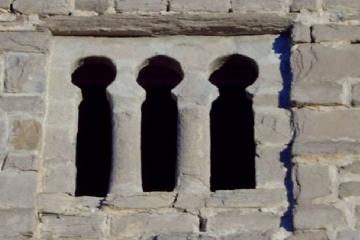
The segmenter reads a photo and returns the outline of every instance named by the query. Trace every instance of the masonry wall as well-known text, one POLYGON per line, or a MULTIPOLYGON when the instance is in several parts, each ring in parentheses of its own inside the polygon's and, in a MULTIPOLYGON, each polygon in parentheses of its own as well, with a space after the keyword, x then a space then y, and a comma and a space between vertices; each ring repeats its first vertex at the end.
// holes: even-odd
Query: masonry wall
MULTIPOLYGON (((356 0, 202 0, 195 1, 177 0, 162 1, 139 0, 0 0, 0 239, 241 239, 300 240, 304 239, 345 240, 360 239, 360 193, 359 148, 360 134, 358 129, 360 93, 360 2, 356 0), (140 106, 145 93, 136 82, 137 71, 147 58, 161 53, 177 59, 184 69, 185 77, 184 84, 174 89, 184 123, 206 123, 211 102, 217 97, 217 89, 208 80, 213 64, 218 58, 234 53, 242 54, 254 59, 259 66, 260 76, 254 85, 247 89, 254 103, 256 152, 256 189, 210 192, 208 182, 208 137, 200 145, 196 135, 185 138, 196 145, 184 144, 184 153, 195 151, 200 155, 183 154, 181 178, 174 192, 143 193, 139 181, 138 127, 140 106), (80 100, 79 88, 71 84, 70 75, 77 61, 90 55, 105 55, 115 62, 119 75, 108 90, 118 120, 129 124, 120 131, 129 130, 123 139, 119 139, 120 150, 117 160, 120 177, 113 179, 111 191, 106 199, 93 197, 74 197, 76 169, 74 162, 78 104, 80 100), (139 51, 125 57, 128 46, 139 51), (127 150, 123 143, 132 142, 127 150), (151 42, 152 50, 145 48, 151 42), (186 51, 178 50, 185 46, 186 51)), ((208 128, 200 129, 200 136, 207 136, 208 128)))

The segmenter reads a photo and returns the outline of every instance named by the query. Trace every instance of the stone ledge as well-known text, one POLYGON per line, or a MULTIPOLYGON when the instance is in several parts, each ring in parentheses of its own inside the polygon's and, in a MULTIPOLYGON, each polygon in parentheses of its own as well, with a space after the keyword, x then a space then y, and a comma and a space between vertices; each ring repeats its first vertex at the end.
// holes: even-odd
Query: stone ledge
POLYGON ((115 15, 107 15, 87 17, 60 16, 45 18, 39 28, 49 28, 54 35, 63 36, 99 36, 122 37, 139 37, 150 36, 173 35, 204 35, 208 36, 212 35, 225 36, 245 35, 268 34, 278 34, 288 30, 292 24, 292 17, 289 15, 283 17, 275 14, 243 14, 239 15, 235 14, 184 14, 162 15, 143 15, 117 14, 115 15))
POLYGON ((337 25, 336 25, 313 25, 311 35, 315 42, 319 43, 320 42, 342 41, 347 41, 349 42, 356 43, 360 42, 360 26, 337 25))

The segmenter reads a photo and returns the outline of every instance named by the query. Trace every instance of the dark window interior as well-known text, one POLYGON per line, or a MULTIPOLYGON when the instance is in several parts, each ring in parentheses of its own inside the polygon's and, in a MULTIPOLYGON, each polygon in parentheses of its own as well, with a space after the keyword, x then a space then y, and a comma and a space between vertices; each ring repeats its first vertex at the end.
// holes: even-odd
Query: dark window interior
POLYGON ((115 67, 110 60, 100 57, 90 57, 84 59, 72 75, 72 82, 81 89, 83 99, 79 106, 79 114, 76 153, 76 163, 77 171, 75 196, 88 196, 105 197, 108 193, 110 177, 112 156, 112 116, 110 106, 106 94, 106 88, 114 79, 116 75, 116 71, 115 67))
POLYGON ((252 107, 252 100, 249 98, 245 88, 253 83, 258 78, 258 68, 255 61, 247 57, 240 55, 233 55, 228 57, 222 67, 217 70, 211 75, 210 81, 219 88, 219 97, 213 102, 210 115, 211 137, 211 191, 222 190, 245 189, 250 189, 255 188, 256 184, 255 177, 255 152, 254 129, 254 119, 252 107))

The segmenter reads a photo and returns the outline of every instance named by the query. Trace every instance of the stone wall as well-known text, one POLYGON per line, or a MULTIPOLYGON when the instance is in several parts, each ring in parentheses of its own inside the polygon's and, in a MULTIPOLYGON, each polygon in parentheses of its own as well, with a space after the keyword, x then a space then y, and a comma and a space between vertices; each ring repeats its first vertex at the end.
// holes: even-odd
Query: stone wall
MULTIPOLYGON (((360 239, 360 133, 356 126, 359 121, 360 82, 360 1, 354 0, 101 0, 0 0, 0 191, 0 239, 200 239, 345 240, 360 239), (139 181, 139 149, 138 112, 144 93, 136 81, 138 70, 145 60, 156 54, 166 54, 180 62, 185 72, 184 84, 172 91, 177 97, 182 120, 199 126, 200 135, 208 136, 208 128, 201 128, 207 121, 210 103, 217 97, 217 90, 208 80, 214 62, 219 58, 234 53, 239 53, 253 58, 259 66, 260 78, 248 90, 254 101, 256 152, 256 189, 210 192, 208 184, 209 179, 208 138, 199 143, 196 133, 186 135, 191 144, 184 144, 178 186, 174 192, 143 193, 139 181), (76 61, 90 55, 103 55, 113 60, 119 72, 123 72, 108 89, 116 119, 126 124, 119 132, 128 131, 126 135, 118 134, 119 151, 114 153, 118 169, 122 174, 114 174, 110 193, 106 199, 74 196, 76 170, 74 162, 77 109, 80 99, 79 91, 69 80, 76 61), (125 54, 128 47, 135 51, 129 55, 125 54)), ((183 132, 191 125, 184 124, 183 132)))

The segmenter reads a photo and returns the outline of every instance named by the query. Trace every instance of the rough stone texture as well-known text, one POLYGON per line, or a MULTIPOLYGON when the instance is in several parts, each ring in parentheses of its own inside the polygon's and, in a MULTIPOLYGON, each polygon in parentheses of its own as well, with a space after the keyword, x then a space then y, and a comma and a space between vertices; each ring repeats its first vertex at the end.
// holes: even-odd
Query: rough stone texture
MULTIPOLYGON (((291 36, 293 42, 296 43, 307 43, 311 42, 311 36, 310 27, 302 24, 295 24, 292 29, 291 36)), ((312 1, 314 0, 310 0, 312 1)))
POLYGON ((309 155, 318 155, 332 157, 330 156, 335 156, 339 157, 339 155, 344 154, 344 155, 351 154, 355 155, 360 154, 360 143, 358 142, 343 140, 345 141, 333 141, 329 140, 325 141, 324 140, 320 141, 309 141, 307 142, 295 141, 293 145, 292 152, 294 156, 309 155))
POLYGON ((290 10, 293 12, 298 12, 302 10, 302 9, 306 9, 312 11, 316 11, 320 9, 321 3, 319 0, 293 0, 292 4, 291 5, 290 10))
POLYGON ((21 154, 15 153, 11 153, 7 155, 3 168, 4 169, 14 169, 22 171, 34 171, 38 170, 38 157, 34 154, 27 154, 19 153, 21 154))
POLYGON ((60 162, 55 162, 44 165, 45 171, 43 178, 44 185, 43 187, 43 191, 49 193, 68 193, 73 194, 75 191, 75 180, 76 172, 75 165, 71 163, 67 162, 65 164, 60 162))
POLYGON ((46 79, 46 56, 39 54, 31 54, 13 53, 9 53, 5 55, 5 91, 9 93, 41 93, 45 91, 46 79))
POLYGON ((100 13, 104 13, 107 9, 111 7, 111 5, 112 5, 110 0, 76 0, 75 3, 75 9, 85 11, 92 11, 100 13))
POLYGON ((0 174, 0 190, 3 194, 0 195, 0 208, 34 208, 34 202, 37 184, 37 178, 36 173, 32 172, 3 171, 0 174))
POLYGON ((246 0, 232 0, 232 8, 233 12, 270 12, 285 13, 289 12, 289 1, 285 0, 275 0, 271 1, 267 0, 254 0, 250 1, 246 0))
POLYGON ((41 125, 37 120, 33 119, 17 119, 12 122, 12 132, 10 137, 10 141, 14 149, 19 150, 36 150, 39 146, 40 141, 41 137, 41 125))
POLYGON ((163 0, 115 0, 115 7, 117 11, 124 12, 157 12, 166 11, 167 3, 167 1, 163 0))
POLYGON ((230 8, 230 1, 228 0, 200 0, 196 1, 188 0, 172 0, 170 3, 170 9, 171 11, 180 12, 228 12, 230 8))
POLYGON ((351 230, 343 230, 345 231, 340 231, 338 235, 337 236, 336 240, 359 240, 360 238, 360 229, 359 231, 351 230))
POLYGON ((272 187, 274 186, 283 187, 283 183, 285 176, 285 169, 282 162, 285 159, 281 159, 281 152, 285 149, 281 149, 274 147, 262 147, 258 146, 256 150, 256 158, 255 162, 256 172, 256 181, 257 187, 263 187, 265 188, 270 186, 272 187))
POLYGON ((4 152, 7 150, 8 136, 8 122, 6 114, 2 111, 0 111, 0 133, 1 131, 0 138, 0 152, 4 152))
POLYGON ((356 84, 352 86, 351 93, 351 102, 353 106, 359 106, 360 104, 360 84, 356 84))
POLYGON ((349 165, 341 167, 341 172, 346 172, 356 174, 360 174, 360 162, 356 162, 354 163, 353 163, 349 165))
POLYGON ((0 43, 1 41, 0 49, 4 51, 25 52, 45 52, 49 49, 50 39, 49 33, 45 32, 32 32, 0 32, 0 43))
POLYGON ((323 0, 323 5, 326 11, 327 10, 331 10, 339 12, 346 12, 346 11, 354 13, 352 12, 355 12, 360 11, 360 2, 356 0, 323 0))
POLYGON ((312 229, 333 228, 331 229, 340 228, 345 226, 345 220, 343 215, 341 211, 333 206, 321 205, 307 205, 303 206, 298 206, 295 211, 294 218, 294 224, 296 229, 312 229))
POLYGON ((20 113, 18 112, 30 114, 36 116, 43 116, 45 111, 45 103, 43 97, 39 96, 23 96, 8 95, 4 96, 0 96, 0 109, 8 113, 20 113))
POLYGON ((348 182, 340 184, 339 189, 339 196, 342 198, 355 196, 353 197, 359 197, 360 195, 360 182, 348 182))
POLYGON ((13 1, 14 0, 0 0, 0 8, 2 8, 9 9, 11 4, 13 1))
POLYGON ((312 36, 315 42, 331 42, 340 41, 355 42, 355 43, 360 41, 360 26, 356 26, 336 25, 316 25, 312 26, 312 36))
POLYGON ((139 213, 121 216, 114 216, 111 220, 110 225, 111 237, 120 239, 123 238, 129 238, 138 236, 142 235, 153 235, 157 233, 168 232, 194 232, 198 231, 199 222, 198 218, 190 214, 173 212, 168 212, 165 214, 157 214, 139 213))
POLYGON ((355 216, 357 219, 356 226, 357 230, 360 230, 360 206, 358 206, 360 205, 356 206, 355 211, 355 216))
POLYGON ((18 209, 14 209, 4 210, 0 210, 0 239, 22 240, 24 236, 31 236, 34 230, 35 214, 33 210, 29 209, 18 209))
POLYGON ((299 190, 299 193, 297 197, 297 202, 302 204, 305 203, 311 203, 314 199, 322 197, 326 197, 332 193, 332 183, 330 178, 330 174, 329 167, 325 166, 309 165, 305 165, 299 164, 296 168, 297 183, 301 186, 298 186, 299 190))
POLYGON ((329 239, 325 231, 321 230, 323 231, 298 231, 292 236, 286 239, 287 240, 327 240, 329 239))
POLYGON ((67 14, 70 12, 71 8, 71 1, 69 0, 15 0, 13 4, 13 7, 15 10, 25 14, 67 14))

